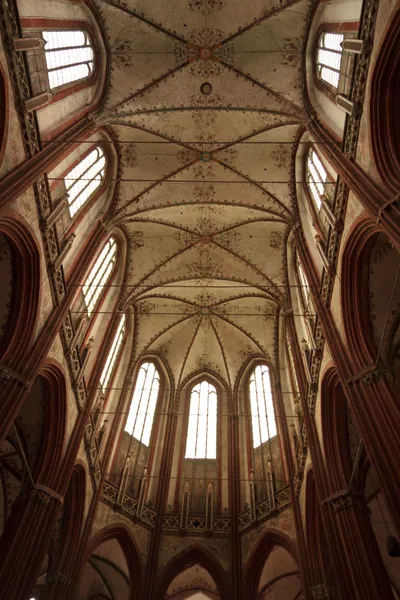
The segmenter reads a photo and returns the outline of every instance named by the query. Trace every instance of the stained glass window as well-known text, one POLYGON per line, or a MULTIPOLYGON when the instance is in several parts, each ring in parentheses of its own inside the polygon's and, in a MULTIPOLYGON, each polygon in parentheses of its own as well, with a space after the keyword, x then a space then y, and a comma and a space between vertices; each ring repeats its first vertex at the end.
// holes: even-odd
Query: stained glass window
POLYGON ((253 441, 253 447, 256 448, 273 437, 277 435, 277 432, 272 394, 269 370, 266 365, 258 365, 254 370, 250 378, 250 401, 253 441))
POLYGON ((199 459, 203 458, 212 459, 216 459, 217 433, 217 393, 215 387, 205 380, 195 386, 191 391, 187 438, 185 458, 190 458, 199 459))
POLYGON ((92 313, 98 299, 111 274, 115 264, 117 247, 115 239, 111 237, 105 245, 90 272, 83 287, 83 293, 88 314, 92 313))
POLYGON ((317 70, 318 74, 321 79, 335 88, 338 88, 339 83, 342 52, 341 44, 344 39, 344 35, 339 33, 324 33, 320 36, 317 53, 317 70))
POLYGON ((63 85, 89 77, 92 73, 94 68, 94 53, 89 38, 85 32, 77 30, 69 31, 62 30, 60 31, 43 31, 43 36, 45 43, 45 53, 50 89, 53 89, 63 85))
POLYGON ((103 392, 107 392, 107 386, 114 368, 118 354, 123 342, 125 334, 125 328, 126 318, 124 314, 120 320, 117 331, 114 337, 111 348, 107 357, 107 359, 100 378, 100 384, 103 392))
POLYGON ((325 190, 325 186, 327 179, 327 173, 316 152, 312 148, 307 155, 307 183, 312 197, 318 210, 320 210, 325 190))
POLYGON ((127 421, 125 427, 125 431, 144 444, 148 446, 149 444, 160 385, 160 379, 159 374, 154 364, 150 363, 144 363, 141 367, 138 374, 133 394, 127 421))
POLYGON ((71 217, 79 210, 92 194, 101 184, 104 179, 105 174, 106 162, 102 148, 96 147, 76 166, 64 178, 66 190, 68 194, 69 209, 71 217))

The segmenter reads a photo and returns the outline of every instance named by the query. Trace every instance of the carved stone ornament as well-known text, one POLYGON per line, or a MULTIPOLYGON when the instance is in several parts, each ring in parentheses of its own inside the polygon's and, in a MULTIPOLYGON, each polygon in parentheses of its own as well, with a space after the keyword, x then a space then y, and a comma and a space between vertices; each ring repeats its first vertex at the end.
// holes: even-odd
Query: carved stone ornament
POLYGON ((28 496, 31 501, 47 506, 50 504, 50 495, 43 490, 34 488, 28 492, 28 496))
POLYGON ((68 587, 70 586, 72 582, 72 578, 67 575, 63 573, 57 572, 54 579, 55 584, 61 587, 68 587))
POLYGON ((379 367, 378 367, 368 373, 364 376, 363 375, 362 380, 366 385, 371 385, 375 383, 381 379, 385 377, 385 373, 383 369, 379 367))
POLYGON ((313 600, 330 600, 336 598, 336 589, 329 585, 325 583, 321 584, 311 587, 310 589, 313 600))

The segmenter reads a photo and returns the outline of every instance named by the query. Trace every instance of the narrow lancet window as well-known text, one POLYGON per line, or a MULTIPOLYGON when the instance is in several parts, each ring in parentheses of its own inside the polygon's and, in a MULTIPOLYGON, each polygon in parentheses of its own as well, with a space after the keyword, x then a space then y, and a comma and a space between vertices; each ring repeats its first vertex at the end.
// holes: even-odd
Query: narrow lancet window
POLYGON ((320 36, 317 53, 317 72, 319 77, 334 88, 338 88, 339 83, 342 54, 342 47, 341 45, 344 39, 344 35, 339 33, 324 33, 320 36))
POLYGON ((191 391, 186 450, 185 458, 200 459, 204 458, 211 459, 216 459, 217 425, 217 393, 215 387, 205 380, 197 384, 191 391))
POLYGON ((303 267, 299 261, 298 262, 298 270, 301 288, 301 289, 306 305, 308 304, 310 295, 310 289, 308 281, 305 273, 303 267))
POLYGON ((125 427, 125 431, 147 446, 149 445, 152 428, 160 386, 160 379, 158 371, 153 363, 144 363, 141 367, 138 374, 129 412, 127 421, 125 427))
POLYGON ((45 42, 45 54, 50 90, 66 84, 87 78, 93 73, 94 67, 94 56, 93 49, 88 36, 84 31, 75 30, 71 31, 59 30, 61 31, 43 31, 43 38, 45 42))
POLYGON ((96 147, 77 165, 68 173, 64 179, 66 190, 68 194, 68 199, 69 209, 71 217, 81 208, 93 193, 101 184, 104 180, 105 175, 106 161, 102 148, 96 147))
POLYGON ((250 402, 253 438, 253 447, 256 448, 273 437, 277 435, 277 432, 272 394, 269 370, 266 365, 259 365, 254 370, 250 379, 250 402))
POLYGON ((107 387, 115 366, 117 358, 123 342, 125 334, 125 328, 126 318, 124 314, 120 320, 117 331, 114 337, 111 348, 107 357, 107 359, 100 378, 100 385, 103 393, 107 393, 107 387))
POLYGON ((323 165, 316 152, 312 148, 307 155, 307 184, 312 197, 318 211, 321 209, 322 202, 325 191, 325 186, 327 179, 327 173, 323 165))
POLYGON ((90 272, 83 287, 83 294, 89 317, 92 313, 99 297, 111 274, 116 260, 116 253, 117 247, 115 239, 111 237, 105 245, 90 272))

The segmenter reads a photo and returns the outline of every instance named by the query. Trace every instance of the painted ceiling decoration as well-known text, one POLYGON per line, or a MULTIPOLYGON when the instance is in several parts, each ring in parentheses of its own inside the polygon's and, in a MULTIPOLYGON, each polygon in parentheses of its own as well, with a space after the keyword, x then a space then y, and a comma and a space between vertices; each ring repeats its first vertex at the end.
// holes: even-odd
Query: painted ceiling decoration
POLYGON ((162 0, 148 4, 140 0, 95 0, 107 34, 113 64, 106 103, 98 118, 118 142, 122 159, 121 177, 109 223, 123 228, 129 240, 128 274, 120 309, 133 308, 135 318, 134 361, 149 353, 163 356, 170 368, 177 386, 202 369, 217 374, 232 391, 239 372, 250 356, 265 357, 273 363, 277 350, 279 315, 288 306, 288 293, 286 248, 288 236, 297 219, 292 194, 291 163, 298 136, 306 118, 301 81, 301 55, 310 7, 310 0, 229 0, 162 0))

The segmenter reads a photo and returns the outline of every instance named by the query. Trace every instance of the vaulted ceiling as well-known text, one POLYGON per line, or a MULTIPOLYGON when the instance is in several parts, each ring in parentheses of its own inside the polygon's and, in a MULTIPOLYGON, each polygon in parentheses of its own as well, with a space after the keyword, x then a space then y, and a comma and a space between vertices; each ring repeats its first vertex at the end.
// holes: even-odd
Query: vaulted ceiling
POLYGON ((301 56, 310 0, 160 0, 152 3, 141 0, 94 0, 105 23, 111 53, 112 71, 107 100, 99 120, 112 129, 120 144, 123 165, 118 199, 113 208, 112 222, 124 227, 130 241, 128 281, 123 305, 135 307, 135 356, 157 352, 167 360, 177 384, 204 368, 219 374, 232 389, 240 368, 250 356, 266 355, 273 362, 276 346, 279 309, 288 303, 286 244, 288 234, 295 221, 290 182, 293 143, 306 116, 302 93, 301 56))

